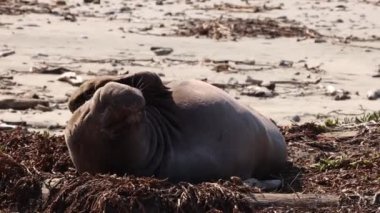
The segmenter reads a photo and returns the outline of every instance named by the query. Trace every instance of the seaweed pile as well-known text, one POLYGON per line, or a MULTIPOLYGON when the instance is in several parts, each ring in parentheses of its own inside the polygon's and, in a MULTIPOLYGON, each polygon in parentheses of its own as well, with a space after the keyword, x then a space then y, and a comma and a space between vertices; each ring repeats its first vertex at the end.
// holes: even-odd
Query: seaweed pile
POLYGON ((333 206, 300 206, 256 205, 253 194, 262 193, 256 188, 248 187, 236 178, 198 184, 193 184, 184 182, 174 183, 149 177, 141 177, 127 176, 78 174, 72 164, 62 136, 52 136, 47 133, 30 132, 22 129, 0 131, 0 211, 10 211, 33 212, 39 211, 54 212, 88 211, 95 212, 139 212, 143 211, 192 212, 249 212, 257 209, 263 212, 272 212, 278 210, 306 210, 316 212, 322 212, 326 210, 355 211, 365 212, 370 211, 375 211, 379 208, 380 174, 380 123, 374 123, 347 127, 328 128, 314 124, 306 124, 299 126, 281 127, 288 143, 289 157, 289 162, 279 178, 283 180, 283 186, 275 193, 322 194, 333 194, 340 197, 340 204, 333 206))
POLYGON ((7 0, 1 0, 0 3, 0 14, 9 15, 19 15, 27 13, 46 14, 51 14, 53 9, 50 4, 40 3, 36 1, 27 1, 7 0))
POLYGON ((318 38, 323 36, 316 31, 288 20, 278 20, 269 18, 259 19, 224 18, 221 18, 213 20, 193 19, 188 20, 184 23, 178 25, 175 34, 178 36, 194 36, 211 38, 219 40, 220 39, 235 39, 243 37, 254 37, 263 36, 267 38, 290 37, 313 38, 318 38))

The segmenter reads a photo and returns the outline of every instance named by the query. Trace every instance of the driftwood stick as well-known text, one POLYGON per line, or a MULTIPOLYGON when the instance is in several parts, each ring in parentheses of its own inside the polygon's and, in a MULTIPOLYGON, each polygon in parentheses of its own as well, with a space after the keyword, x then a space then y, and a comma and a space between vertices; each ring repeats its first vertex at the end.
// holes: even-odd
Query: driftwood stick
POLYGON ((32 99, 18 99, 10 98, 8 99, 0 99, 0 109, 10 109, 23 110, 36 107, 37 105, 48 106, 49 106, 49 102, 44 100, 32 99))
POLYGON ((0 80, 4 79, 11 80, 13 79, 13 76, 0 76, 0 80))
POLYGON ((339 205, 339 196, 333 195, 329 195, 307 194, 289 194, 267 193, 260 194, 256 194, 248 195, 244 198, 254 205, 259 206, 278 206, 301 207, 316 207, 331 206, 335 206, 339 205))
POLYGON ((301 81, 303 82, 295 81, 272 81, 273 83, 278 84, 289 84, 302 85, 317 84, 321 82, 322 78, 318 78, 317 80, 313 81, 301 81))

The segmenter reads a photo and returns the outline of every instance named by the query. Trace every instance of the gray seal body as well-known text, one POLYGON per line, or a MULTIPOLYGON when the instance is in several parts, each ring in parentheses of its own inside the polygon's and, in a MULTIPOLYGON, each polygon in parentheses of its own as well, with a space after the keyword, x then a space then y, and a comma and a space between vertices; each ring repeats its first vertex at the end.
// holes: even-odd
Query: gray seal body
POLYGON ((148 72, 141 72, 133 75, 94 79, 82 85, 70 99, 69 107, 73 114, 65 130, 65 138, 72 159, 79 172, 130 174, 141 176, 155 176, 159 178, 168 178, 173 181, 182 181, 199 182, 227 178, 231 176, 238 176, 244 179, 255 177, 264 177, 280 170, 285 164, 287 155, 286 144, 282 135, 276 126, 268 119, 257 112, 242 105, 222 90, 207 83, 195 80, 177 81, 164 85, 161 80, 156 74, 148 72))

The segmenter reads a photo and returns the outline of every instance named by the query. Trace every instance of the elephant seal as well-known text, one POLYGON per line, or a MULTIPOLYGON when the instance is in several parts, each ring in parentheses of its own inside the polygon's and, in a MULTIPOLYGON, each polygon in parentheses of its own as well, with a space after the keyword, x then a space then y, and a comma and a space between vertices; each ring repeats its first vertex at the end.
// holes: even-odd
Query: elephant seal
POLYGON ((182 181, 197 182, 228 178, 232 176, 237 176, 243 179, 254 177, 261 178, 278 171, 285 165, 287 153, 285 140, 279 130, 272 122, 255 111, 243 106, 222 90, 207 83, 195 80, 174 81, 164 85, 158 75, 150 72, 143 72, 132 75, 113 77, 96 78, 85 83, 73 95, 69 101, 69 108, 74 112, 65 130, 65 137, 72 161, 79 172, 123 174, 132 174, 138 176, 154 176, 160 178, 167 178, 173 182, 182 181))

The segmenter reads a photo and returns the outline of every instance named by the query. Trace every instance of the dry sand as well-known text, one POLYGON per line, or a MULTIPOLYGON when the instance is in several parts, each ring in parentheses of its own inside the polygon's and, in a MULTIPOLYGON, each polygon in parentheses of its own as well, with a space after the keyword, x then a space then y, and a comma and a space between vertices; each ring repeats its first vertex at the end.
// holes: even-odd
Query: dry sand
POLYGON ((41 99, 50 101, 51 112, 38 109, 19 110, 9 109, 0 109, 0 116, 3 121, 23 121, 37 129, 51 128, 60 133, 71 115, 64 100, 77 88, 65 82, 57 81, 58 75, 33 73, 29 71, 32 67, 42 63, 63 67, 75 71, 85 79, 91 78, 95 75, 130 73, 147 70, 162 74, 164 80, 198 78, 213 83, 230 87, 227 91, 244 103, 281 124, 289 124, 294 116, 300 116, 301 122, 324 120, 328 117, 344 117, 357 115, 380 109, 380 100, 368 100, 366 95, 369 90, 380 89, 379 79, 371 76, 379 74, 380 56, 380 1, 341 0, 319 1, 307 0, 257 1, 242 1, 232 0, 227 3, 244 7, 221 6, 224 1, 216 0, 176 0, 139 1, 125 0, 103 1, 99 4, 85 4, 81 1, 65 1, 66 5, 58 6, 52 1, 38 1, 37 5, 1 0, 0 5, 0 52, 11 49, 16 53, 0 58, 0 76, 14 77, 11 79, 0 79, 0 98, 31 97, 34 93, 41 99), (216 25, 218 36, 181 36, 176 34, 179 25, 184 26, 193 19, 195 24, 200 20, 223 20, 241 18, 241 24, 246 19, 261 19, 269 18, 287 26, 304 26, 321 34, 321 36, 281 36, 269 39, 267 35, 251 36, 247 34, 232 33, 225 29, 226 25, 216 25), (265 81, 280 81, 285 82, 276 84, 275 92, 279 95, 267 98, 242 95, 239 89, 248 77, 265 81), (330 86, 350 92, 350 99, 337 101, 333 96, 326 95, 325 87, 330 86), (157 56, 149 49, 154 46, 173 48, 174 51, 169 55, 157 56), (279 66, 282 60, 293 61, 293 66, 289 67, 279 66), (230 68, 218 73, 214 68, 226 65, 230 68), (254 61, 256 63, 242 65, 234 62, 254 61), (320 78, 320 82, 316 84, 300 84, 296 82, 315 82, 320 78), (229 60, 228 64, 218 60, 229 60), (12 11, 8 8, 19 8, 12 11))

